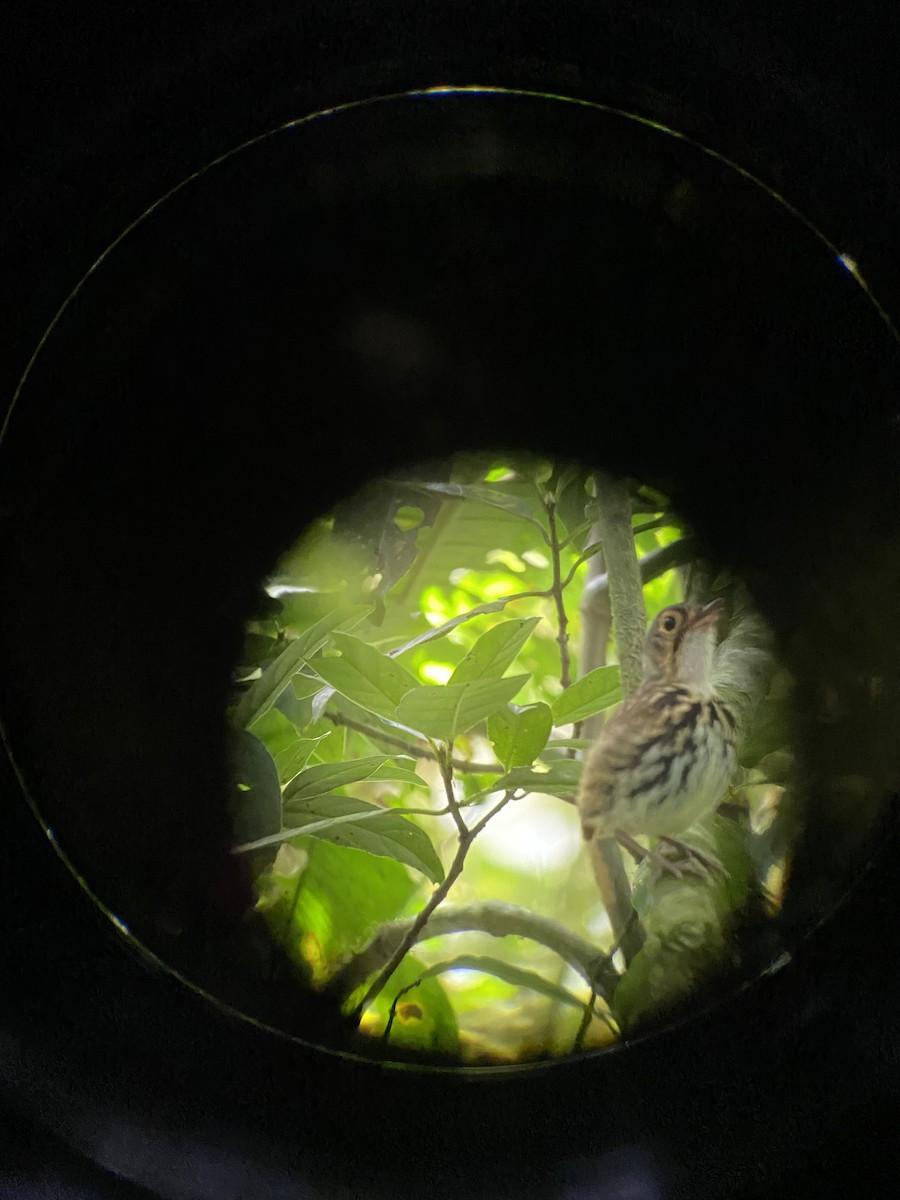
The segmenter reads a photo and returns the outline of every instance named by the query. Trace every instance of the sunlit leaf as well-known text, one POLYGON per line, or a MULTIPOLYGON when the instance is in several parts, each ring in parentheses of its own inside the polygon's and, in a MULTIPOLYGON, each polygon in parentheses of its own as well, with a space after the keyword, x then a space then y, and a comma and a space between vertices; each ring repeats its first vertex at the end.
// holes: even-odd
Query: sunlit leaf
POLYGON ((440 638, 444 636, 462 624, 476 617, 502 611, 507 604, 519 598, 516 594, 475 606, 470 610, 451 619, 439 626, 430 629, 405 642, 393 651, 393 655, 400 655, 416 647, 440 638))
POLYGON ((473 647, 454 670, 449 682, 453 684, 464 683, 472 680, 486 678, 499 679, 510 665, 539 622, 539 617, 509 619, 497 624, 480 636, 473 647))
POLYGON ((328 793, 346 785, 366 780, 410 782, 426 788, 425 782, 407 765, 415 760, 403 756, 398 760, 389 756, 381 755, 365 757, 345 762, 316 764, 295 775, 286 786, 283 793, 286 807, 305 804, 311 798, 328 793))
POLYGON ((317 764, 303 770, 288 782, 284 789, 284 800, 300 804, 318 795, 323 795, 343 786, 367 779, 380 767, 389 761, 387 755, 361 758, 346 762, 317 764))
POLYGON ((351 626, 358 623, 371 610, 369 606, 350 606, 338 608, 317 622, 289 644, 242 696, 233 714, 233 725, 244 728, 265 713, 273 704, 303 662, 324 645, 332 631, 341 626, 351 626))
POLYGON ((488 736, 500 761, 506 769, 530 765, 544 749, 552 728, 552 717, 550 707, 541 701, 534 704, 523 706, 509 705, 494 712, 488 719, 488 736))
POLYGON ((613 705, 621 699, 620 675, 618 666, 603 666, 588 672, 560 694, 552 703, 552 712, 555 725, 563 725, 582 720, 613 705))
POLYGON ((285 749, 275 755, 275 760, 282 782, 292 779, 306 764, 310 756, 322 741, 332 735, 328 732, 318 736, 298 739, 285 749))
MULTIPOLYGON (((443 506, 434 526, 416 530, 418 555, 409 573, 391 592, 390 603, 396 606, 390 630, 402 632, 409 628, 409 605, 429 587, 446 588, 454 574, 462 570, 485 571, 490 551, 499 548, 508 550, 520 557, 531 549, 545 548, 545 543, 537 527, 501 509, 487 510, 480 505, 448 502, 443 506)), ((505 569, 494 568, 490 573, 494 579, 514 579, 505 569)), ((546 571, 534 580, 535 587, 547 587, 546 571)))
POLYGON ((444 741, 448 741, 465 732, 510 700, 528 680, 529 676, 521 675, 506 679, 477 679, 466 683, 416 687, 404 696, 397 708, 397 717, 403 724, 428 736, 444 741))
POLYGON ((382 781, 401 782, 415 785, 426 789, 429 785, 414 771, 413 766, 415 760, 406 756, 394 756, 389 761, 378 768, 368 777, 370 781, 382 781))
POLYGON ((253 735, 263 742, 270 754, 277 758, 296 744, 298 737, 297 729, 284 714, 273 705, 254 722, 252 731, 253 735))
POLYGON ((425 515, 421 508, 414 506, 401 505, 395 512, 393 518, 393 522, 396 527, 402 531, 406 531, 417 527, 421 525, 425 515))
POLYGON ((397 917, 416 888, 414 879, 400 862, 342 847, 310 837, 301 840, 309 861, 299 877, 272 878, 272 902, 263 913, 273 938, 310 971, 315 983, 322 984, 346 956, 358 952, 382 924, 397 917))
MULTIPOLYGON (((370 804, 366 810, 345 812, 340 815, 324 817, 313 822, 299 825, 293 824, 267 836, 235 845, 231 852, 239 856, 265 847, 280 846, 300 836, 314 836, 344 826, 376 820, 388 813, 398 815, 435 815, 435 810, 429 808, 385 807, 370 804)), ((308 802, 303 808, 291 807, 284 815, 284 819, 291 821, 300 820, 310 804, 330 800, 336 801, 348 798, 336 795, 327 795, 308 802)))
POLYGON ((357 638, 348 635, 336 634, 333 641, 341 652, 340 657, 319 657, 311 664, 318 675, 334 689, 365 710, 390 719, 396 715, 397 707, 404 695, 418 686, 415 677, 394 659, 382 654, 378 650, 357 638))
POLYGON ((317 797, 305 803, 302 809, 290 811, 291 827, 304 835, 314 836, 337 845, 396 860, 422 873, 434 883, 440 882, 444 875, 443 868, 426 831, 394 809, 384 809, 350 797, 330 795, 317 797))
MULTIPOLYGON (((390 1046, 455 1055, 459 1054, 459 1035, 457 1019, 453 1006, 437 978, 425 979, 412 991, 398 1002, 390 1036, 390 1046)), ((399 991, 420 979, 425 968, 423 963, 411 955, 406 955, 392 976, 388 985, 365 1011, 361 1029, 375 1038, 384 1032, 393 999, 399 991)), ((344 1011, 350 1011, 363 995, 362 990, 357 990, 343 1006, 344 1011)))

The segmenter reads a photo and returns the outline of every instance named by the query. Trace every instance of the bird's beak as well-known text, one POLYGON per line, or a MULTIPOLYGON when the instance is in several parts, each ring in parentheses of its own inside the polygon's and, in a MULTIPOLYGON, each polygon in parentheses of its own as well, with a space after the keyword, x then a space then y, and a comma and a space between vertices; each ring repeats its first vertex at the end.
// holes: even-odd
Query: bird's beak
POLYGON ((724 603, 720 598, 716 598, 701 608, 693 624, 693 628, 706 627, 717 622, 724 608, 724 603))

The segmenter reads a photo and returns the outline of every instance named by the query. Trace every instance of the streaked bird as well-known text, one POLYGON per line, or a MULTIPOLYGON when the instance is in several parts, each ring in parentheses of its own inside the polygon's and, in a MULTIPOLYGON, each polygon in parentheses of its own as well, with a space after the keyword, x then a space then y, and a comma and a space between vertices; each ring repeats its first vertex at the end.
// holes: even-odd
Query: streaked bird
POLYGON ((718 861, 679 841, 677 837, 718 805, 734 772, 736 721, 727 704, 716 694, 711 677, 721 602, 704 605, 677 604, 661 610, 652 623, 645 638, 643 682, 605 724, 586 761, 579 788, 578 803, 585 839, 614 837, 637 858, 649 858, 657 871, 681 874, 687 870, 722 870, 718 861), (664 846, 648 850, 635 840, 637 836, 657 837, 664 846))

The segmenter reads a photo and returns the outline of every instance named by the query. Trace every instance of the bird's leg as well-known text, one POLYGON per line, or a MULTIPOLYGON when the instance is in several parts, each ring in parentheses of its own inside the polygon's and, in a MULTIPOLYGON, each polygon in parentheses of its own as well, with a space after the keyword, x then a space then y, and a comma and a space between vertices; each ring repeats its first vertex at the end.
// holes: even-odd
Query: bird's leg
POLYGON ((636 862, 649 861, 656 878, 666 874, 670 874, 680 878, 686 871, 698 871, 698 865, 690 860, 690 856, 683 856, 681 861, 669 857, 657 850, 652 850, 644 847, 629 834, 621 830, 617 830, 615 836, 620 845, 630 853, 636 862))
MULTIPOLYGON (((728 873, 722 863, 715 856, 707 854, 688 844, 672 837, 661 835, 659 841, 674 849, 680 855, 682 870, 692 870, 701 875, 708 874, 718 874, 727 878, 728 873)), ((661 856, 666 857, 664 851, 661 856)))

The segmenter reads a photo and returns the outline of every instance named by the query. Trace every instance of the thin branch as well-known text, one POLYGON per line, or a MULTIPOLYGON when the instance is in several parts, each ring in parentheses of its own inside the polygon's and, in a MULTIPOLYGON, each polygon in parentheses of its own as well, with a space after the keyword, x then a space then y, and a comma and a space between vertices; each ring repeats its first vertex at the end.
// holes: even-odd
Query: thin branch
POLYGON ((516 798, 523 793, 518 789, 514 789, 506 792, 499 802, 481 818, 470 830, 470 838, 476 837, 491 819, 499 813, 512 799, 516 798))
POLYGON ((640 684, 643 671, 643 647, 646 634, 646 618, 642 588, 642 573, 635 547, 631 517, 631 497, 626 485, 598 471, 595 475, 599 513, 597 525, 604 547, 611 609, 621 673, 623 698, 629 696, 640 684))
MULTIPOLYGON (((600 897, 607 912, 616 942, 621 948, 627 965, 643 946, 643 934, 633 908, 631 891, 620 848, 614 839, 593 839, 589 844, 589 857, 600 897)), ((593 558, 589 568, 589 578, 582 594, 580 609, 582 621, 581 669, 583 673, 606 664, 612 621, 612 609, 609 582, 608 557, 593 558)), ((612 532, 610 526, 615 525, 614 537, 618 550, 626 538, 630 539, 632 556, 634 549, 630 499, 620 491, 611 509, 606 510, 595 526, 591 539, 601 539, 612 532)), ((602 728, 603 716, 601 712, 588 719, 577 732, 595 740, 602 728)), ((641 569, 637 587, 641 586, 641 569)), ((598 493, 604 489, 598 483, 598 493)))
MULTIPOLYGON (((415 940, 426 940, 459 932, 482 932, 494 937, 518 936, 534 941, 550 949, 595 987, 600 996, 608 1000, 614 992, 618 977, 610 962, 610 955, 557 921, 517 905, 495 901, 466 905, 446 905, 432 915, 423 935, 415 940)), ((338 998, 348 996, 388 962, 398 947, 405 942, 416 917, 383 925, 367 946, 341 968, 328 984, 328 991, 338 998)))
POLYGON ((474 839, 492 817, 498 813, 513 796, 515 792, 507 792, 503 798, 473 827, 460 836, 457 851, 443 881, 435 887, 431 897, 414 919, 382 969, 350 1016, 351 1020, 358 1025, 364 1011, 383 989, 403 959, 418 939, 420 934, 432 915, 448 894, 453 885, 462 873, 466 857, 474 839))
MULTIPOLYGON (((399 989, 391 1003, 386 1024, 381 1036, 384 1042, 389 1041, 399 1005, 403 997, 422 985, 426 980, 444 972, 462 968, 487 970, 490 974, 490 967, 486 968, 473 956, 463 954, 426 969, 412 982, 399 989)), ((553 1013, 565 994, 568 1003, 586 1011, 589 1017, 595 1016, 609 1020, 604 1012, 595 1010, 597 991, 591 986, 589 1001, 582 1001, 573 993, 562 987, 560 980, 556 980, 558 992, 551 997, 549 1030, 553 1028, 553 1013)), ((527 987, 532 986, 537 990, 542 991, 546 980, 532 972, 523 972, 534 978, 534 984, 521 979, 520 986, 527 987)), ((560 963, 560 977, 564 974, 565 964, 560 963)))
POLYGON ((549 589, 543 590, 532 590, 515 593, 479 605, 451 619, 440 626, 428 630, 387 652, 388 657, 396 657, 413 648, 439 638, 474 617, 501 611, 508 604, 519 600, 533 598, 547 598, 551 593, 549 589))
POLYGON ((589 519, 576 527, 568 536, 561 540, 559 544, 561 549, 565 549, 582 534, 589 530, 593 523, 593 519, 589 519))
POLYGON ((632 528, 632 536, 636 537, 640 534, 661 528, 672 523, 672 519, 670 515, 666 513, 662 513, 661 515, 636 526, 632 528))
POLYGON ((596 541, 588 545, 582 553, 577 559, 567 574, 561 585, 562 589, 565 590, 573 580, 580 566, 590 559, 594 558, 602 552, 602 542, 596 541))
MULTIPOLYGON (((652 581, 670 569, 684 564, 690 561, 696 553, 697 547, 695 539, 689 535, 651 552, 639 559, 640 581, 642 585, 652 581)), ((610 574, 599 574, 588 582, 585 589, 590 594, 607 591, 610 585, 610 574)))
POLYGON ((596 988, 592 985, 589 1000, 585 1007, 573 1044, 572 1050, 575 1054, 583 1049, 584 1040, 593 1018, 595 1014, 595 1004, 597 995, 596 988))
POLYGON ((469 838, 469 829, 462 816, 453 788, 453 769, 450 761, 452 750, 452 741, 444 746, 435 745, 434 747, 447 801, 447 805, 458 831, 461 841, 469 838))
MULTIPOLYGON (((364 723, 331 711, 326 711, 322 716, 335 724, 361 733, 386 745, 393 746, 412 757, 437 761, 437 756, 433 750, 396 736, 364 723)), ((498 763, 480 763, 468 760, 452 758, 450 763, 455 771, 480 774, 504 774, 504 767, 498 763)))
POLYGON ((560 684, 564 690, 571 684, 571 672, 568 642, 568 620, 565 608, 561 570, 560 550, 555 511, 555 502, 550 496, 544 499, 550 535, 548 543, 551 553, 553 580, 551 591, 557 614, 557 640, 560 650, 560 684))

